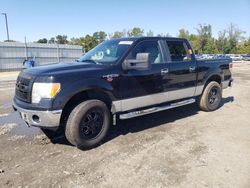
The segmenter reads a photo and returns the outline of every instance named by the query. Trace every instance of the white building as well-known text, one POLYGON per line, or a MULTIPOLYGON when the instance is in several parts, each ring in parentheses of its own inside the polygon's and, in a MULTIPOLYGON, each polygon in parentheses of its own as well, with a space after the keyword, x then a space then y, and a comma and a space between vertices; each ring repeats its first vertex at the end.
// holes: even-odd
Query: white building
POLYGON ((0 42, 0 71, 4 71, 19 70, 23 68, 23 61, 26 59, 33 59, 35 62, 35 66, 36 66, 61 62, 70 62, 75 60, 82 56, 82 46, 72 45, 45 44, 37 43, 29 43, 9 42, 0 42))

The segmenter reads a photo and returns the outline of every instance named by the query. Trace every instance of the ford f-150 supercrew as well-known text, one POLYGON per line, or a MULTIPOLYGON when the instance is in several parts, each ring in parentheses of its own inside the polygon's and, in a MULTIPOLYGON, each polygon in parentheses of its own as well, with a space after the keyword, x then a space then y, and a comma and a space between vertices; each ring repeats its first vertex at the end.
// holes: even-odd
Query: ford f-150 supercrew
POLYGON ((126 119, 177 107, 197 102, 201 110, 208 111, 216 110, 220 105, 222 97, 222 89, 226 88, 231 85, 233 80, 231 72, 232 64, 232 59, 196 60, 194 53, 189 43, 186 39, 178 38, 156 37, 141 37, 139 38, 128 38, 108 40, 100 44, 85 54, 75 62, 42 66, 23 70, 19 75, 16 82, 15 96, 13 102, 14 109, 20 112, 22 119, 30 126, 35 126, 44 129, 63 129, 68 141, 79 148, 84 149, 97 146, 105 138, 112 123, 115 124, 117 119, 126 119))

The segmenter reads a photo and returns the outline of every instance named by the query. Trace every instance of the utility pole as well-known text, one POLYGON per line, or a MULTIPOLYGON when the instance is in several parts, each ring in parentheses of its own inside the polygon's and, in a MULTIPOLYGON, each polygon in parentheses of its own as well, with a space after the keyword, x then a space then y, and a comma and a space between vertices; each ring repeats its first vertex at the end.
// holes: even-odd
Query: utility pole
POLYGON ((28 60, 28 51, 27 46, 26 37, 26 35, 24 39, 25 41, 25 60, 28 60))
POLYGON ((9 41, 9 34, 8 25, 7 14, 5 13, 3 13, 1 14, 5 16, 6 27, 7 35, 7 41, 9 41))

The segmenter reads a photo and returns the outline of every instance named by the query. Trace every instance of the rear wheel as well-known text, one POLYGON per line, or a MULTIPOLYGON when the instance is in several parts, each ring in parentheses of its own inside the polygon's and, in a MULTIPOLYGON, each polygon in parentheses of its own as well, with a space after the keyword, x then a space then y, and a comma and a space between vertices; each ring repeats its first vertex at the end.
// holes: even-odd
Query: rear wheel
POLYGON ((110 126, 110 113, 105 103, 99 100, 89 100, 81 103, 73 109, 69 116, 66 126, 65 133, 66 137, 70 143, 76 146, 81 149, 88 149, 97 146, 104 138, 107 134, 110 126))
POLYGON ((221 102, 222 96, 222 89, 219 83, 213 81, 208 84, 203 92, 199 102, 199 106, 202 110, 207 111, 212 111, 218 109, 221 102))

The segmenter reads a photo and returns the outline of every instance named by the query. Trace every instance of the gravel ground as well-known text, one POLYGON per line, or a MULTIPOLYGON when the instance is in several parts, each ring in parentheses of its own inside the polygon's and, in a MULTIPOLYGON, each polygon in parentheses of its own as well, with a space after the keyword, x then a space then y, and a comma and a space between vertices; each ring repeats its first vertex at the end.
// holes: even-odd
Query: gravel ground
POLYGON ((57 138, 51 142, 38 128, 27 128, 21 120, 16 112, 12 112, 11 103, 14 92, 14 82, 10 79, 0 82, 0 187, 106 187, 110 188, 123 187, 210 187, 241 187, 246 188, 250 187, 250 123, 249 119, 250 111, 250 63, 236 63, 233 68, 235 81, 233 87, 223 91, 223 101, 221 107, 216 111, 208 113, 200 111, 195 104, 124 121, 118 121, 118 125, 113 127, 107 140, 100 147, 87 151, 82 151, 69 145, 64 138, 57 138))

